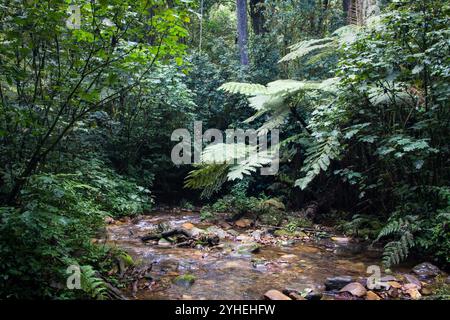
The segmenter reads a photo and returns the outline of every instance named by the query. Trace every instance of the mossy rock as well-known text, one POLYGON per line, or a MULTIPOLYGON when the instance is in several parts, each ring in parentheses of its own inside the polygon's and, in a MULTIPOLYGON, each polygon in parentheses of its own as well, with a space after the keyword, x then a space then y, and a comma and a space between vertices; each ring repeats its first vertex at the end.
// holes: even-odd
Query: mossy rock
POLYGON ((173 280, 174 284, 185 287, 189 287, 190 286, 195 282, 196 278, 194 275, 190 274, 185 274, 183 275, 178 276, 173 280))

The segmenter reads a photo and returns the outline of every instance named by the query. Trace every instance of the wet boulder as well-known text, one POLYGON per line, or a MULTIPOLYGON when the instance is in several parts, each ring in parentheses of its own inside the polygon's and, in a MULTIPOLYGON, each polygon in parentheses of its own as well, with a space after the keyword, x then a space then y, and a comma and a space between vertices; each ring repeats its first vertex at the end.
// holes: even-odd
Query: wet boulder
POLYGON ((174 284, 181 286, 186 288, 191 286, 195 281, 195 276, 190 274, 185 274, 179 276, 174 279, 174 284))
POLYGON ((412 270, 412 272, 416 274, 420 279, 426 279, 433 278, 442 273, 440 269, 432 264, 428 262, 425 262, 415 266, 412 270))
POLYGON ((242 243, 235 248, 235 252, 239 254, 240 255, 249 255, 253 253, 256 253, 260 251, 260 245, 256 243, 242 243))
POLYGON ((364 286, 357 282, 353 282, 348 284, 338 291, 341 292, 348 292, 354 296, 358 297, 362 297, 366 295, 367 293, 367 291, 364 286))

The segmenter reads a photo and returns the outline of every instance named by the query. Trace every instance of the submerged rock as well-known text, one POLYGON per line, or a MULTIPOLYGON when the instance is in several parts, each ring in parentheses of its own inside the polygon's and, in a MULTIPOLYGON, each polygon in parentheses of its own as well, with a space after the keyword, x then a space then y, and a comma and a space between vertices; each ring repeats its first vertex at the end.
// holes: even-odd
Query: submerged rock
POLYGON ((269 300, 292 300, 292 299, 281 292, 277 290, 272 289, 272 290, 267 291, 264 295, 265 298, 269 300))
POLYGON ((338 290, 342 288, 348 284, 352 282, 352 280, 353 280, 351 276, 339 276, 335 277, 330 277, 326 279, 325 286, 326 290, 338 290))
POLYGON ((432 264, 428 262, 425 262, 415 266, 412 270, 419 278, 424 279, 433 278, 442 273, 440 269, 432 264))

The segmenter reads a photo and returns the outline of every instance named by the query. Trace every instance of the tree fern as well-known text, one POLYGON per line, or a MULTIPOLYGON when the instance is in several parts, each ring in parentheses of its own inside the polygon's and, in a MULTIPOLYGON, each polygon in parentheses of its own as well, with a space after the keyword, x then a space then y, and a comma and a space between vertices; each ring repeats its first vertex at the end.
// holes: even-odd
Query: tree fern
MULTIPOLYGON (((228 144, 220 143, 206 147, 202 154, 202 163, 194 170, 190 172, 186 179, 185 187, 196 189, 203 189, 202 196, 207 198, 217 191, 227 180, 232 181, 238 179, 242 179, 245 175, 249 175, 265 165, 269 164, 273 159, 272 153, 270 153, 266 150, 257 150, 257 146, 250 146, 242 143, 228 144)), ((272 149, 277 147, 272 145, 272 149)))
POLYGON ((279 62, 283 62, 290 61, 304 57, 312 54, 321 55, 322 59, 325 56, 321 54, 325 52, 327 56, 332 54, 344 43, 348 44, 354 41, 357 27, 349 25, 351 26, 345 26, 335 31, 332 35, 332 37, 317 39, 311 39, 302 41, 289 47, 291 52, 284 56, 279 62))

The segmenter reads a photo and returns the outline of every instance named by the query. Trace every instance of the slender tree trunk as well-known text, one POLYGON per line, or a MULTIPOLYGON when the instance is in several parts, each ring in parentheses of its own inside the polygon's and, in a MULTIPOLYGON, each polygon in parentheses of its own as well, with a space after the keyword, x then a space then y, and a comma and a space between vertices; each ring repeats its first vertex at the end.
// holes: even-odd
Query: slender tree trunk
POLYGON ((256 35, 264 34, 268 31, 265 27, 264 8, 263 3, 264 5, 264 0, 250 0, 250 14, 253 31, 256 35))
POLYGON ((351 0, 343 0, 342 3, 342 7, 344 15, 345 22, 348 23, 349 12, 350 8, 351 0))
POLYGON ((245 66, 249 63, 247 47, 248 38, 247 15, 247 0, 236 0, 237 18, 238 43, 240 54, 240 58, 241 64, 245 66))

